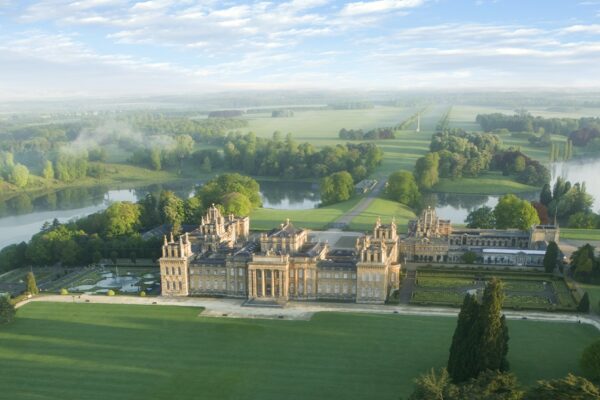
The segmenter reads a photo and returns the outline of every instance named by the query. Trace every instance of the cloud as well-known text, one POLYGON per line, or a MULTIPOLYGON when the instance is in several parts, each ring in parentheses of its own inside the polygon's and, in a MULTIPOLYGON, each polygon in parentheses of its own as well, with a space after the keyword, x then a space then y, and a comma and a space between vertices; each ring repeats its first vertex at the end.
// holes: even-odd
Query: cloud
POLYGON ((340 14, 344 16, 355 16, 369 14, 382 13, 391 11, 395 11, 403 9, 414 8, 420 6, 424 3, 424 0, 377 0, 375 1, 367 1, 355 2, 347 4, 341 10, 340 14))

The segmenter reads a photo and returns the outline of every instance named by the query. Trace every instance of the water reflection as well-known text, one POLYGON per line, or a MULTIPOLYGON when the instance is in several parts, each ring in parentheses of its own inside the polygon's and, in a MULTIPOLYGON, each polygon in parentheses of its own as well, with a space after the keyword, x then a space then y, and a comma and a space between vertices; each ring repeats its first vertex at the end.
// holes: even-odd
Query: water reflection
MULTIPOLYGON (((182 198, 188 198, 194 195, 196 188, 203 182, 195 181, 171 184, 155 184, 133 189, 110 189, 104 186, 85 188, 68 188, 52 192, 45 192, 20 194, 0 203, 0 249, 7 245, 29 240, 31 236, 39 231, 45 221, 51 221, 55 218, 62 222, 82 217, 105 209, 113 201, 136 201, 151 193, 158 197, 162 190, 169 190, 173 191, 182 198)), ((307 209, 314 208, 320 201, 318 187, 311 183, 277 182, 260 182, 262 199, 264 207, 284 209, 307 209)))
POLYGON ((593 211, 600 211, 600 186, 596 181, 597 178, 600 171, 600 159, 583 159, 581 160, 571 160, 564 162, 557 162, 552 164, 551 169, 553 183, 559 176, 573 183, 578 182, 586 182, 586 191, 594 197, 593 211))

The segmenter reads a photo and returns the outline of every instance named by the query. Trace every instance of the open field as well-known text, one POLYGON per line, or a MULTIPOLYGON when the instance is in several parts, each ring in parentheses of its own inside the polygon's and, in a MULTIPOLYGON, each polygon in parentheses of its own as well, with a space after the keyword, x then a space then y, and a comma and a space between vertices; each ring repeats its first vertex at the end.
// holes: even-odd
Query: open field
POLYGON ((513 193, 536 192, 539 188, 517 182, 503 175, 497 170, 492 172, 488 172, 477 178, 464 178, 457 180, 442 178, 438 184, 434 186, 432 190, 436 192, 468 194, 485 194, 487 195, 513 193))
POLYGON ((261 137, 271 137, 274 131, 278 131, 285 135, 290 132, 296 141, 308 141, 320 146, 322 140, 333 139, 338 139, 338 133, 342 128, 367 130, 379 127, 392 126, 399 124, 412 115, 417 109, 397 107, 376 107, 371 109, 341 110, 326 109, 308 110, 300 110, 294 111, 294 116, 287 118, 272 118, 271 113, 247 114, 248 126, 240 131, 251 131, 261 137))
POLYGON ((585 229, 563 228, 561 226, 560 234, 563 239, 581 240, 600 241, 600 229, 585 229))
MULTIPOLYGON (((413 378, 432 367, 442 367, 446 361, 456 318, 386 315, 316 314, 311 321, 289 321, 213 318, 198 317, 199 309, 183 307, 45 303, 32 303, 20 309, 15 323, 0 329, 0 372, 3 377, 3 397, 14 399, 62 398, 75 399, 234 399, 297 399, 318 398, 350 400, 372 398, 375 390, 379 399, 406 398, 413 388, 413 378)), ((532 384, 536 379, 561 377, 570 372, 579 373, 578 360, 583 349, 599 336, 594 328, 586 325, 525 321, 509 321, 510 339, 509 359, 512 369, 524 384, 532 384)))
POLYGON ((376 198, 365 211, 351 221, 348 229, 356 231, 371 231, 375 222, 379 216, 384 224, 390 223, 393 217, 395 217, 399 233, 407 231, 406 230, 409 220, 415 218, 414 212, 404 205, 391 200, 380 198, 376 198))
POLYGON ((431 304, 460 306, 466 293, 474 291, 482 291, 485 286, 485 281, 495 277, 499 278, 504 282, 506 298, 504 304, 504 308, 575 311, 578 301, 563 279, 557 278, 549 274, 505 271, 496 271, 457 269, 447 269, 422 267, 418 269, 411 301, 412 304, 431 304))
POLYGON ((251 226, 251 230, 269 230, 280 225, 288 218, 297 226, 310 229, 325 229, 327 225, 334 221, 341 216, 359 202, 362 196, 356 196, 351 199, 343 202, 324 207, 306 210, 289 210, 277 209, 259 208, 253 211, 250 216, 251 226))

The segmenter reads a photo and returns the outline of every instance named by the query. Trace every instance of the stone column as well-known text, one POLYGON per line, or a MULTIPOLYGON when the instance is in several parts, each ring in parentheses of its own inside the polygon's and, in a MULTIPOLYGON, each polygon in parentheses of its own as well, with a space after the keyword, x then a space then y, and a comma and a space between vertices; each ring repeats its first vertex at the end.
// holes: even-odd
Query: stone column
POLYGON ((307 294, 307 275, 308 269, 304 269, 303 276, 303 283, 304 287, 303 288, 304 295, 306 298, 307 294))
POLYGON ((271 297, 275 297, 275 271, 273 270, 271 270, 271 297))
POLYGON ((265 285, 265 270, 263 269, 261 269, 261 275, 262 285, 261 287, 262 297, 264 297, 266 296, 265 285))
POLYGON ((294 293, 297 298, 299 296, 298 281, 298 277, 299 269, 295 269, 294 282, 295 280, 294 285, 295 289, 294 293))

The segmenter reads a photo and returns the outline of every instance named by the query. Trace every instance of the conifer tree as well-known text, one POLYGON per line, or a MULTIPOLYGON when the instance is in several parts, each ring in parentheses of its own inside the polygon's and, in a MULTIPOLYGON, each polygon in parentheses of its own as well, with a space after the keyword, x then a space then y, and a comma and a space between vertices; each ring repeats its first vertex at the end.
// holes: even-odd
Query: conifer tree
POLYGON ((501 315, 501 310, 504 299, 503 285, 501 281, 494 277, 487 285, 484 291, 479 322, 481 325, 481 336, 478 348, 479 357, 477 359, 479 366, 479 372, 486 370, 496 370, 505 371, 508 365, 506 358, 508 350, 508 333, 506 328, 506 324, 501 315))
POLYGON ((33 273, 34 272, 28 272, 26 278, 26 292, 32 295, 35 295, 39 293, 39 290, 36 283, 35 277, 33 273))
POLYGON ((457 326, 453 336, 448 363, 447 370, 454 382, 463 382, 478 375, 476 369, 477 344, 480 336, 477 322, 479 315, 480 306, 475 296, 468 294, 465 297, 458 317, 457 326))
POLYGON ((588 293, 586 292, 585 292, 580 301, 577 308, 577 311, 585 313, 589 313, 590 309, 590 305, 588 293))
POLYGON ((553 241, 550 241, 547 247, 546 252, 544 256, 543 263, 546 273, 552 273, 556 267, 559 251, 557 244, 553 241))

